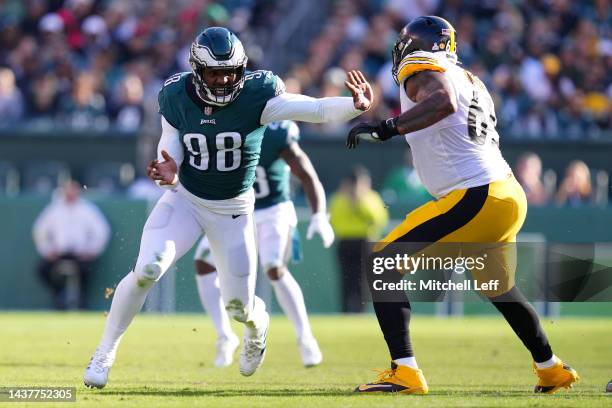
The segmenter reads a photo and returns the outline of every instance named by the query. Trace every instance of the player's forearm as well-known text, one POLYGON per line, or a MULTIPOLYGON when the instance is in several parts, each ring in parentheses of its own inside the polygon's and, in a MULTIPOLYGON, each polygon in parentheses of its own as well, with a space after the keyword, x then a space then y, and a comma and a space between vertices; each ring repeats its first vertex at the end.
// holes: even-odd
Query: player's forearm
POLYGON ((316 176, 314 177, 316 178, 308 177, 302 180, 302 185, 303 187, 313 214, 326 212, 326 205, 325 192, 322 185, 316 176))
POLYGON ((394 117, 378 122, 366 122, 360 123, 352 128, 349 133, 346 144, 349 149, 355 148, 358 144, 360 140, 365 140, 378 142, 387 140, 393 137, 424 129, 438 122, 456 111, 457 107, 456 103, 446 89, 435 90, 424 97, 412 108, 403 113, 399 117, 394 117))
POLYGON ((313 214, 326 212, 326 199, 324 189, 319 179, 316 171, 309 158, 300 149, 298 154, 292 155, 289 152, 282 154, 283 159, 289 164, 292 174, 299 179, 306 195, 313 214))
POLYGON ((455 112, 457 108, 447 93, 443 90, 438 90, 424 99, 412 108, 401 114, 397 119, 396 124, 397 130, 399 134, 405 134, 426 128, 445 118, 455 112))
POLYGON ((180 139, 179 131, 167 122, 163 116, 161 117, 162 124, 162 134, 159 141, 157 151, 157 159, 160 161, 164 161, 160 151, 165 150, 173 158, 179 168, 184 158, 184 154, 182 145, 180 139))
POLYGON ((348 121, 360 115, 363 111, 356 109, 352 98, 344 97, 313 98, 305 95, 293 94, 284 93, 268 101, 260 119, 262 124, 283 120, 294 120, 314 123, 337 122, 348 121))

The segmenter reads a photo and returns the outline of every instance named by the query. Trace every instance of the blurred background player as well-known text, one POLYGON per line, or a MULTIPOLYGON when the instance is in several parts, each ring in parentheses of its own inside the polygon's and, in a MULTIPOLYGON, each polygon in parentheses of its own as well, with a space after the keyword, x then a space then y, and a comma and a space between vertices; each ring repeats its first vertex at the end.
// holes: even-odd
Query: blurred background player
MULTIPOLYGON (((257 250, 259 261, 270 281, 279 304, 294 328, 303 364, 308 367, 320 364, 323 357, 311 329, 301 288, 286 266, 292 254, 294 232, 297 226, 297 217, 293 203, 290 198, 290 172, 300 180, 311 207, 312 214, 306 238, 311 239, 315 233, 320 235, 326 249, 333 243, 334 233, 327 219, 325 193, 317 174, 308 157, 299 146, 299 129, 296 123, 291 121, 269 123, 265 131, 259 163, 256 169, 255 192, 255 210, 254 215, 256 226, 257 250)), ((213 321, 218 336, 215 365, 219 367, 230 365, 239 342, 238 338, 232 331, 221 297, 214 259, 205 235, 198 245, 195 256, 196 278, 198 291, 202 305, 213 321)))
POLYGON ((379 240, 383 229, 387 224, 389 219, 388 212, 379 194, 372 189, 370 176, 368 170, 362 166, 356 166, 346 178, 342 181, 339 189, 330 199, 330 219, 338 240, 337 251, 337 258, 341 276, 341 301, 342 311, 348 313, 363 313, 366 308, 363 284, 362 261, 367 255, 367 242, 379 240))
POLYGON ((87 285, 92 263, 104 250, 108 243, 110 235, 110 228, 104 216, 94 204, 80 197, 80 186, 74 181, 69 181, 57 192, 51 203, 46 206, 33 225, 33 237, 38 252, 42 258, 39 267, 39 274, 43 281, 52 291, 56 309, 63 309, 71 307, 84 308, 87 297, 87 285), (68 296, 66 290, 68 280, 78 283, 78 290, 68 296))
POLYGON ((394 203, 400 201, 406 201, 411 200, 417 202, 421 201, 424 202, 430 200, 431 197, 423 185, 417 172, 412 163, 412 154, 410 149, 406 149, 403 158, 403 163, 399 166, 390 170, 383 182, 381 195, 386 203, 394 203))
MULTIPOLYGON (((422 243, 424 249, 430 243, 506 243, 497 250, 486 252, 488 259, 483 276, 472 270, 474 280, 498 278, 500 285, 498 290, 481 292, 497 308, 532 355, 538 380, 535 393, 553 393, 562 388, 569 388, 578 378, 577 373, 554 355, 535 311, 514 283, 514 269, 516 265, 516 252, 513 245, 526 217, 527 205, 526 195, 500 152, 494 105, 488 90, 476 76, 457 65, 455 30, 449 22, 437 16, 423 16, 415 19, 402 29, 393 49, 393 76, 400 87, 401 115, 378 122, 360 123, 351 129, 347 141, 348 148, 355 148, 360 139, 380 142, 402 134, 411 147, 415 168, 430 194, 436 198, 408 214, 405 220, 390 232, 374 250, 383 254, 393 247, 392 243, 422 243)), ((415 358, 409 336, 411 306, 405 292, 398 292, 394 301, 374 300, 374 309, 392 358, 391 369, 383 372, 376 381, 356 387, 355 392, 393 392, 427 394, 428 386, 415 358)), ((399 279, 402 275, 390 270, 388 279, 399 279)))
POLYGON ((222 27, 209 27, 199 34, 191 45, 189 56, 191 71, 173 75, 166 80, 158 95, 162 132, 158 147, 158 158, 148 165, 148 177, 169 189, 158 201, 149 216, 143 230, 138 258, 134 268, 117 286, 102 338, 84 373, 84 384, 90 387, 102 388, 108 383, 108 373, 114 361, 121 337, 143 305, 149 290, 177 260, 187 252, 205 231, 209 241, 219 275, 220 291, 229 315, 245 325, 239 372, 246 377, 254 374, 264 360, 269 320, 264 302, 254 294, 257 268, 255 234, 253 218, 254 200, 253 184, 266 123, 289 119, 314 122, 347 121, 369 109, 373 101, 373 90, 360 71, 349 72, 346 86, 353 97, 313 98, 303 95, 286 93, 282 80, 269 71, 246 72, 247 57, 242 44, 235 34, 222 27))

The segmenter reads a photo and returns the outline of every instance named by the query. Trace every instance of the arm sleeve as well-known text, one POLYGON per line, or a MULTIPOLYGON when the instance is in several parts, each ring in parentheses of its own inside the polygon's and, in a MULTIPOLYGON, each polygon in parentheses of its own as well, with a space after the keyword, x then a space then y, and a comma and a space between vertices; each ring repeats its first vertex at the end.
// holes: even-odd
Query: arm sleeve
POLYGON ((363 113, 363 111, 355 109, 352 98, 348 97, 338 97, 314 98, 299 94, 282 93, 267 101, 262 113, 260 123, 264 124, 276 121, 287 120, 295 120, 316 123, 349 121, 363 113))
MULTIPOLYGON (((165 150, 175 161, 179 169, 184 158, 184 154, 183 147, 179 138, 179 131, 167 121, 163 115, 161 116, 162 128, 162 134, 159 141, 157 151, 157 161, 164 161, 160 151, 165 150)), ((159 180, 155 181, 156 185, 164 189, 174 189, 178 181, 178 173, 175 177, 173 184, 160 184, 159 180)))
POLYGON ((161 154, 161 150, 166 150, 171 157, 176 161, 179 168, 184 158, 183 147, 179 138, 179 131, 173 126, 162 116, 161 118, 162 128, 162 134, 159 141, 157 151, 157 158, 160 162, 164 160, 161 154))

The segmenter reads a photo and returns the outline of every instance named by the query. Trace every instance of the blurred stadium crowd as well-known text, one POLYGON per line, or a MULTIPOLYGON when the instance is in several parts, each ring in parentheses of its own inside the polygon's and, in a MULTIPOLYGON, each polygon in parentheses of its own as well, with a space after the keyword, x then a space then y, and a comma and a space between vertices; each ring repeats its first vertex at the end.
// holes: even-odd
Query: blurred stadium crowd
MULTIPOLYGON (((190 70, 187 63, 188 47, 197 32, 207 25, 224 25, 237 32, 243 41, 254 68, 273 69, 285 79, 289 91, 324 97, 343 94, 344 70, 361 68, 378 88, 379 103, 368 115, 379 118, 398 112, 397 90, 390 73, 390 51, 399 29, 416 15, 437 14, 449 20, 457 28, 459 58, 463 65, 481 78, 493 93, 503 137, 576 139, 603 138, 610 127, 612 90, 612 9, 608 0, 364 0, 310 1, 304 12, 317 8, 326 17, 309 23, 312 36, 295 42, 292 52, 269 46, 272 33, 288 22, 284 14, 288 7, 300 8, 299 2, 263 0, 175 0, 0 0, 0 127, 21 123, 43 130, 60 124, 76 129, 121 130, 134 133, 146 125, 157 126, 156 95, 164 79, 174 72, 190 70), (283 62, 272 66, 270 61, 283 62)), ((320 128, 316 131, 339 131, 334 127, 320 128)))
MULTIPOLYGON (((390 51, 401 27, 417 15, 436 14, 446 17, 457 29, 459 61, 484 81, 495 99, 501 138, 576 140, 611 138, 612 98, 612 8, 608 0, 301 0, 0 0, 0 135, 35 131, 46 136, 68 128, 84 135, 100 130, 109 134, 141 135, 138 144, 154 149, 158 136, 157 93, 166 77, 176 72, 189 70, 188 49, 193 38, 204 26, 225 25, 237 33, 245 45, 251 69, 272 69, 284 78, 288 91, 316 96, 344 95, 345 70, 362 69, 371 80, 378 96, 374 109, 364 115, 374 120, 399 113, 398 90, 391 76, 390 51)), ((516 163, 515 171, 533 205, 555 203, 563 205, 608 204, 609 184, 607 172, 590 169, 585 162, 571 162, 565 176, 544 168, 536 154, 526 154, 516 163)), ((20 184, 32 190, 44 192, 70 178, 71 170, 66 163, 34 163, 19 174, 11 163, 1 162, 2 190, 17 192, 20 184)), ((135 191, 135 195, 157 194, 145 180, 134 178, 137 173, 132 163, 109 163, 93 166, 81 176, 83 184, 109 191, 135 191)), ((385 200, 429 198, 408 162, 390 172, 381 189, 385 200)), ((303 136, 326 133, 344 138, 347 124, 304 125, 303 136)))

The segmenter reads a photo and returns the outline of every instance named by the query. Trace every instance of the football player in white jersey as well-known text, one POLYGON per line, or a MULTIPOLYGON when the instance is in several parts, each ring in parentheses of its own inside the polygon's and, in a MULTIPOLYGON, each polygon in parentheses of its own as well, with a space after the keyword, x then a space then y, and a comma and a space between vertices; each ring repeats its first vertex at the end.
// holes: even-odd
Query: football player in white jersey
MULTIPOLYGON (((400 89, 401 115, 380 122, 360 123, 351 129, 347 141, 348 148, 355 148, 360 140, 383 141, 403 134, 411 149, 415 167, 423 183, 435 199, 413 211, 374 248, 383 254, 397 243, 422 243, 421 248, 429 250, 435 246, 430 243, 495 243, 496 249, 488 253, 488 267, 483 272, 471 271, 475 280, 497 278, 500 282, 497 290, 481 291, 502 314, 531 354, 538 379, 534 392, 553 393, 561 388, 569 388, 578 378, 577 373, 554 355, 536 313, 514 284, 514 270, 516 263, 515 239, 526 217, 527 204, 524 192, 500 152, 493 102, 486 88, 478 78, 457 64, 455 30, 446 20, 435 16, 418 17, 402 29, 393 50, 393 76, 400 89)), ((404 291, 386 299, 377 298, 370 281, 374 308, 392 358, 391 369, 383 372, 376 381, 356 387, 355 391, 360 393, 397 392, 409 394, 424 394, 428 392, 426 380, 415 359, 409 337, 410 303, 404 291)), ((391 270, 387 279, 398 280, 401 275, 391 270)))

